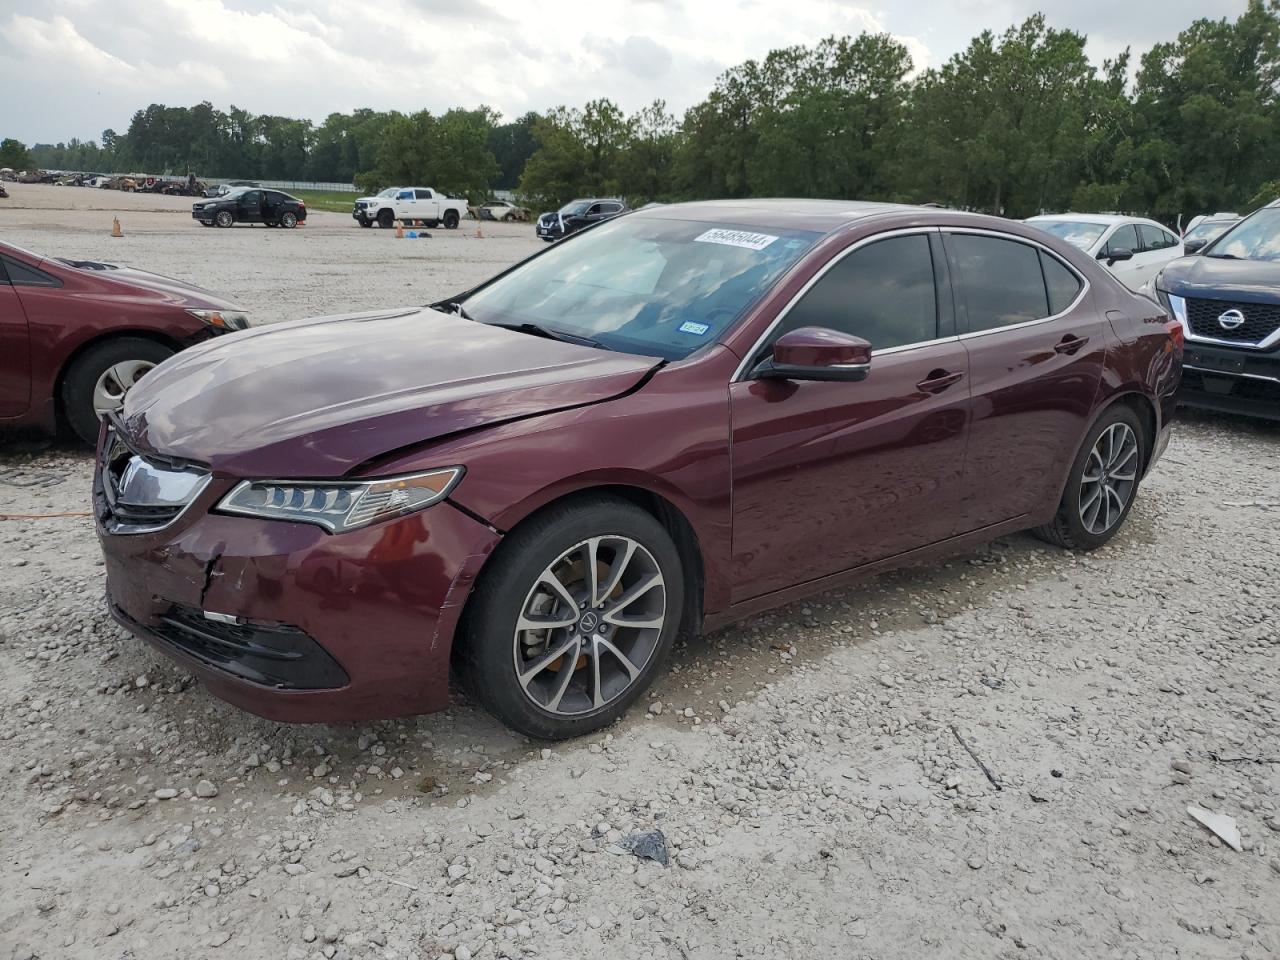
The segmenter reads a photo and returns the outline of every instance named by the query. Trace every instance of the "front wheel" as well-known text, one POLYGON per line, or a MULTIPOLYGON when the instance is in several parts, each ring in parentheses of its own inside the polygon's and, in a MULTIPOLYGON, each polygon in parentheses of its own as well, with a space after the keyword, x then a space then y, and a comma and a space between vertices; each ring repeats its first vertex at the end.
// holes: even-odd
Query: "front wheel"
POLYGON ((101 418, 108 413, 119 410, 129 389, 157 365, 174 353, 170 348, 154 341, 136 337, 120 337, 93 346, 77 358, 68 369, 63 380, 62 399, 65 418, 76 434, 88 444, 96 443, 101 418))
POLYGON ((223 228, 228 228, 234 225, 234 218, 231 212, 224 210, 218 212, 215 217, 215 222, 218 227, 223 228))
POLYGON ((1111 539, 1125 521, 1136 497, 1146 453, 1145 431, 1137 415, 1128 405, 1118 404, 1105 411, 1087 435, 1074 461, 1058 511, 1051 522, 1032 531, 1043 540, 1069 549, 1092 550, 1101 546, 1111 539))
POLYGON ((660 670, 678 632, 684 605, 684 574, 680 556, 667 530, 651 515, 628 502, 596 496, 549 508, 514 531, 482 576, 468 607, 458 655, 468 688, 487 709, 518 732, 537 739, 558 740, 587 734, 616 720, 648 688, 660 670))
POLYGON ((358 219, 358 223, 361 228, 371 228, 372 222, 367 218, 362 217, 358 219))
POLYGON ((394 215, 392 210, 384 208, 378 212, 377 219, 380 228, 386 229, 392 227, 394 223, 394 215))
POLYGON ((459 214, 455 211, 451 210, 446 212, 443 218, 444 227, 451 230, 457 228, 459 224, 459 214))

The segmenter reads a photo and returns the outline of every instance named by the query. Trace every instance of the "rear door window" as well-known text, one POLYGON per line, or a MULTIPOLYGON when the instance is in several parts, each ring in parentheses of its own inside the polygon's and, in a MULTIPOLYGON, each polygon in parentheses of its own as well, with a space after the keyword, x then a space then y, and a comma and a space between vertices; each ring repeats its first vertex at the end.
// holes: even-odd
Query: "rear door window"
POLYGON ((879 240, 855 250, 834 264, 790 309, 771 339, 801 327, 825 327, 861 337, 878 350, 935 340, 938 335, 938 313, 934 268, 927 234, 916 234, 879 240))
POLYGON ((995 329, 1044 318, 1050 315, 1049 297, 1037 247, 1016 240, 984 235, 955 233, 947 235, 946 243, 953 265, 958 301, 963 305, 967 319, 967 331, 971 333, 995 329))
POLYGON ((432 192, 428 189, 416 189, 414 193, 417 199, 422 199, 427 200, 432 199, 432 192))
POLYGON ((1142 241, 1143 249, 1147 251, 1153 251, 1171 248, 1177 244, 1177 240, 1167 231, 1155 225, 1141 224, 1139 228, 1140 237, 1142 241))

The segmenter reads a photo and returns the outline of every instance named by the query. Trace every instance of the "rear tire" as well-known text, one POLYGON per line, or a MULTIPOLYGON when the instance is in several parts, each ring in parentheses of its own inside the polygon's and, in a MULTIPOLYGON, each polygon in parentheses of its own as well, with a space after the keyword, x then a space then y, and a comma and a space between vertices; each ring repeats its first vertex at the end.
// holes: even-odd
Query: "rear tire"
POLYGON ((174 354, 174 350, 155 341, 136 337, 119 337, 96 344, 75 359, 64 375, 61 393, 64 416, 75 433, 85 442, 92 445, 96 443, 100 425, 100 410, 108 407, 106 399, 118 400, 111 407, 118 409, 129 387, 152 368, 174 354))
POLYGON ((450 210, 445 213, 443 219, 443 223, 446 229, 456 229, 459 225, 460 218, 456 211, 450 210))
POLYGON ((583 735, 612 723, 640 697, 658 675, 680 629, 685 587, 681 557, 666 529, 651 515, 629 502, 594 495, 550 507, 513 531, 481 576, 460 628, 456 658, 466 685, 476 699, 508 726, 534 739, 557 740, 583 735), (516 628, 521 619, 569 620, 547 629, 516 628), (591 542, 596 544, 595 585, 585 580, 591 542), (553 591, 546 577, 553 572, 562 586, 553 591), (626 626, 626 619, 648 622, 648 627, 626 626), (596 604, 587 599, 598 586, 601 595, 596 604), (569 651, 547 662, 561 647, 569 651))
POLYGON ((1107 408, 1086 436, 1073 463, 1059 507, 1052 521, 1031 531, 1039 538, 1063 548, 1087 551, 1100 547, 1111 539, 1125 522, 1138 493, 1142 469, 1148 455, 1149 439, 1137 414, 1127 404, 1119 403, 1107 408))
POLYGON ((291 211, 284 211, 277 222, 279 226, 285 229, 293 229, 297 226, 298 220, 296 214, 291 211))

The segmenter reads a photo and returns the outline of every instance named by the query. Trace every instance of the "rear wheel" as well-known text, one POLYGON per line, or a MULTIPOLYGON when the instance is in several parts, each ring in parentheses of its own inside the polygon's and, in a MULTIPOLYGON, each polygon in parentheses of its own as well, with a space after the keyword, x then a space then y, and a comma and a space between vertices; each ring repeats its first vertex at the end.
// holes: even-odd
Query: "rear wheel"
POLYGON ((218 227, 223 228, 230 228, 234 223, 234 218, 231 212, 226 210, 222 210, 217 213, 215 217, 215 222, 218 227))
POLYGON ((63 410, 67 421, 77 435, 88 444, 96 443, 100 420, 106 414, 120 408, 129 389, 158 364, 174 353, 170 348, 154 341, 135 337, 119 337, 93 346, 74 361, 65 374, 62 389, 63 410))
POLYGON ((516 731, 540 739, 565 739, 597 730, 619 717, 645 691, 660 670, 679 630, 684 598, 684 574, 679 554, 665 528, 648 513, 625 501, 598 496, 552 507, 515 530, 482 576, 469 605, 458 656, 469 688, 484 706, 516 731))
POLYGON ((443 223, 446 229, 456 229, 459 224, 459 216, 457 211, 449 210, 444 214, 443 223))
POLYGON ((439 225, 440 221, 436 219, 430 219, 425 221, 424 221, 428 229, 436 229, 439 225))
POLYGON ((288 229, 296 228, 298 221, 297 215, 291 211, 286 211, 278 218, 278 225, 283 228, 288 229))
POLYGON ((1069 549, 1093 550, 1111 539, 1126 519, 1138 491, 1142 466, 1145 462, 1147 441, 1144 429, 1136 413, 1126 404, 1117 404, 1105 411, 1087 435, 1074 461, 1058 511, 1051 522, 1032 531, 1044 540, 1069 549))
POLYGON ((385 208, 378 212, 377 217, 377 221, 380 228, 391 228, 395 220, 392 210, 385 208))

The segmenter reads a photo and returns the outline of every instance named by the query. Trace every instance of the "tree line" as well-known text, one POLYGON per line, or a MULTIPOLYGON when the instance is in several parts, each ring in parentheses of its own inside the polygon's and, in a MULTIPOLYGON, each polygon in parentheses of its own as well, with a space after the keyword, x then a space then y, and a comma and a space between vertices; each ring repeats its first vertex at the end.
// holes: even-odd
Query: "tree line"
POLYGON ((1128 51, 1096 68, 1086 57, 1084 34, 1054 28, 1039 14, 998 34, 986 30, 941 66, 916 74, 907 48, 886 34, 839 37, 773 51, 761 60, 749 60, 720 75, 708 96, 677 119, 660 99, 629 116, 608 98, 506 121, 487 107, 407 114, 366 109, 329 115, 322 123, 215 108, 153 105, 135 114, 126 133, 104 131, 100 141, 32 146, 30 162, 47 168, 352 182, 363 189, 420 182, 478 201, 497 188, 514 189, 535 207, 548 209, 580 195, 622 195, 634 203, 700 198, 785 196, 929 202, 1020 217, 1047 210, 1143 212, 1172 223, 1179 215, 1246 207, 1273 198, 1276 148, 1280 145, 1280 0, 1253 0, 1237 20, 1197 20, 1173 40, 1157 44, 1134 65, 1128 51))

